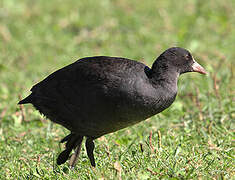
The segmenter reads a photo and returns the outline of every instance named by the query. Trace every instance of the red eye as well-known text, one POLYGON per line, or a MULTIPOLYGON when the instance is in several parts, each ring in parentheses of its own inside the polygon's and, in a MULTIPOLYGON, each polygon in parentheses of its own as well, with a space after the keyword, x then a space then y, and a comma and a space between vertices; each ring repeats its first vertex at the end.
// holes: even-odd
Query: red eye
POLYGON ((185 58, 189 60, 191 57, 190 53, 189 55, 188 53, 185 57, 187 57, 185 58))

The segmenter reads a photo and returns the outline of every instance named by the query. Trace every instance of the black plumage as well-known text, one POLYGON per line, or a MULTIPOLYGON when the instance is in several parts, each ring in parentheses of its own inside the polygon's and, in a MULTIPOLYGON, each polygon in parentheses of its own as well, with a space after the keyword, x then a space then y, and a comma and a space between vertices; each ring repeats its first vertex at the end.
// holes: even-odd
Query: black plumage
POLYGON ((87 137, 86 144, 87 153, 93 167, 95 163, 93 154, 94 146, 93 140, 105 134, 113 132, 144 120, 162 111, 170 106, 175 99, 177 92, 177 81, 180 74, 188 72, 197 72, 205 74, 205 70, 196 62, 188 51, 182 48, 174 47, 167 50, 160 55, 153 64, 151 68, 139 62, 124 58, 100 56, 83 58, 53 73, 31 88, 32 93, 18 104, 23 104, 30 103, 44 115, 54 122, 62 125, 71 131, 71 134, 65 137, 61 142, 66 142, 66 148, 59 156, 57 160, 57 164, 62 164, 68 159, 72 149, 76 149, 70 160, 70 165, 74 166, 77 158, 79 154, 83 137, 87 137))

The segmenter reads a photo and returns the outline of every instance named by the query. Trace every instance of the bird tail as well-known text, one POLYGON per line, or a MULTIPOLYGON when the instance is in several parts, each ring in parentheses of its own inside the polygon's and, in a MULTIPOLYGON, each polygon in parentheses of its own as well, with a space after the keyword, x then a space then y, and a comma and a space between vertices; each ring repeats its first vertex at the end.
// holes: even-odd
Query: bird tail
POLYGON ((31 93, 29 96, 28 96, 24 99, 18 102, 18 104, 23 104, 32 103, 33 99, 33 97, 31 93))

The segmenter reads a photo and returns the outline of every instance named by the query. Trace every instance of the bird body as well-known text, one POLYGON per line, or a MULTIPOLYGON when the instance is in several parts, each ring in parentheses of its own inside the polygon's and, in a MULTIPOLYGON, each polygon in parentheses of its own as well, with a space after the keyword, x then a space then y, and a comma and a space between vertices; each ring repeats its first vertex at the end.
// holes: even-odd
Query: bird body
POLYGON ((90 136, 96 138, 108 133, 113 132, 131 125, 135 124, 152 116, 160 112, 169 106, 173 102, 176 95, 176 89, 170 89, 161 86, 157 87, 152 84, 147 75, 150 70, 146 65, 132 60, 122 58, 99 56, 82 59, 53 73, 36 85, 31 90, 32 104, 43 114, 53 121, 64 126, 73 132, 81 135, 90 136), (119 64, 118 69, 116 64, 119 64))
POLYGON ((94 145, 93 140, 105 134, 111 133, 144 120, 162 111, 170 106, 175 99, 177 92, 177 81, 179 75, 186 72, 194 71, 205 73, 204 69, 199 64, 195 67, 195 63, 191 55, 187 50, 180 48, 170 48, 159 56, 151 68, 139 62, 124 58, 101 56, 83 58, 53 73, 37 84, 31 89, 32 93, 18 104, 32 103, 34 107, 47 117, 54 122, 62 125, 71 131, 71 134, 63 139, 62 142, 67 141, 66 150, 61 153, 57 160, 58 164, 62 164, 67 160, 72 149, 81 146, 83 136, 88 138, 86 144, 87 152, 92 165, 95 166, 93 154, 94 145))

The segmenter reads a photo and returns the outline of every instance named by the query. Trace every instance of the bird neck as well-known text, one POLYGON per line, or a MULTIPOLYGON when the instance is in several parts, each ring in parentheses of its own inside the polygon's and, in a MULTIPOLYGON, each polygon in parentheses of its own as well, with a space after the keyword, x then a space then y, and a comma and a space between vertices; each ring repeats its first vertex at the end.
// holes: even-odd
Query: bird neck
POLYGON ((168 62, 163 60, 165 59, 157 59, 154 63, 151 69, 149 74, 149 78, 153 84, 158 85, 169 88, 174 88, 172 89, 177 90, 177 83, 179 75, 179 73, 172 67, 167 63, 168 62))

